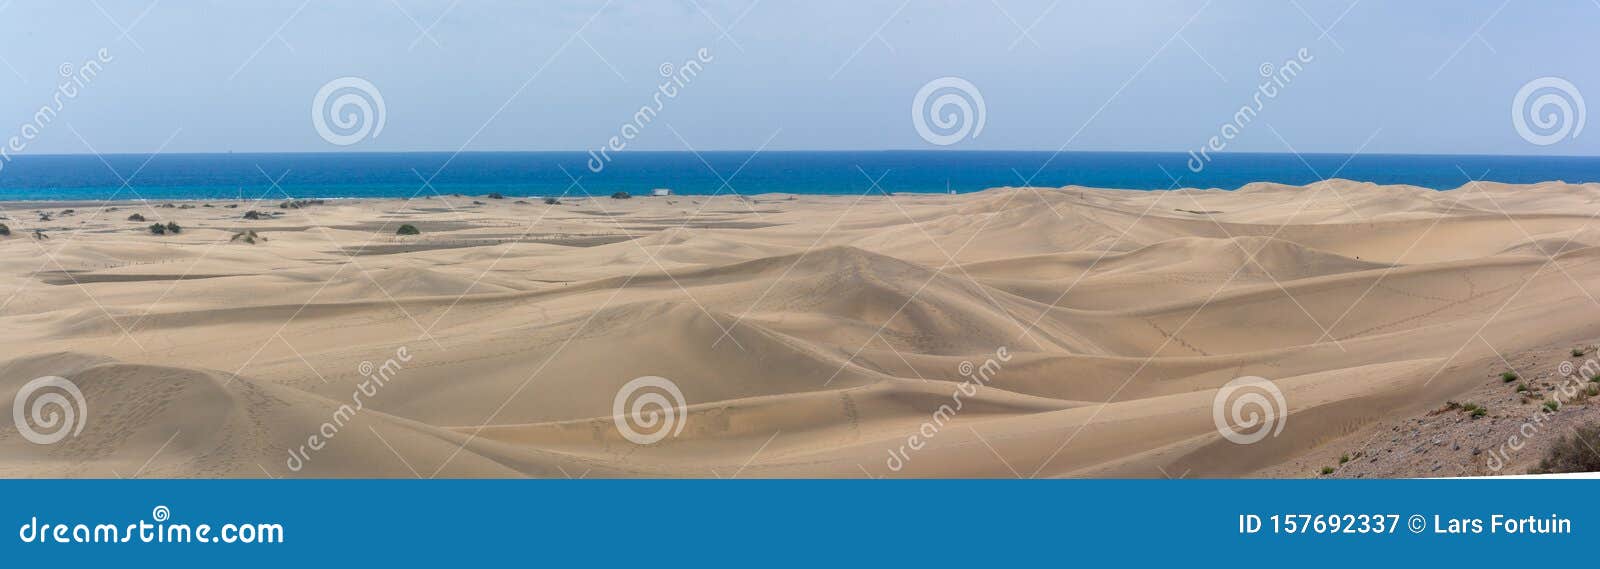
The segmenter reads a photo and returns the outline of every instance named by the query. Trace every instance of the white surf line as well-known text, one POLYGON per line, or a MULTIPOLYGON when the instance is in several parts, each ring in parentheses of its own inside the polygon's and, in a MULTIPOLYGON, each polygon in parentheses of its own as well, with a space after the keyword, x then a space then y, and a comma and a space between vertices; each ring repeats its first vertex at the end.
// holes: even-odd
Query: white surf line
MULTIPOLYGON (((118 180, 120 185, 113 193, 110 199, 102 200, 100 206, 91 217, 96 218, 109 207, 109 201, 113 200, 125 189, 132 193, 146 212, 158 217, 159 213, 154 207, 149 204, 149 200, 143 196, 133 187, 132 182, 154 159, 160 155, 182 130, 182 127, 176 128, 160 146, 149 156, 127 177, 123 177, 87 139, 70 122, 66 123, 68 129, 118 180)), ((81 226, 71 234, 73 239, 86 228, 81 226)))
MULTIPOLYGON (((748 164, 768 146, 783 129, 781 127, 776 130, 728 177, 723 177, 677 129, 669 121, 663 120, 663 124, 682 142, 687 150, 692 154, 715 176, 721 181, 721 185, 710 195, 714 197, 720 194, 722 188, 727 188, 734 196, 744 197, 731 184, 731 180, 737 177, 748 164)), ((746 207, 749 212, 753 214, 759 219, 765 219, 764 215, 759 212, 747 201, 740 198, 739 202, 746 207)))

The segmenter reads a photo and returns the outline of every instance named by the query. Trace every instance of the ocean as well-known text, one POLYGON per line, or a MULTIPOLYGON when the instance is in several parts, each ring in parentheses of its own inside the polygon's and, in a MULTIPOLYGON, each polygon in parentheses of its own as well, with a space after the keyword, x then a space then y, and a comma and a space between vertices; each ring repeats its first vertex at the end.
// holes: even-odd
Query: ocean
POLYGON ((638 194, 665 187, 679 194, 770 193, 859 195, 865 192, 970 192, 998 186, 1083 186, 1147 190, 1178 187, 1235 189, 1256 180, 1302 185, 1332 176, 1384 184, 1406 184, 1446 190, 1468 183, 1469 178, 1511 183, 1553 181, 1600 182, 1600 157, 1282 154, 1224 153, 1194 173, 1187 153, 984 151, 792 151, 622 152, 598 172, 591 171, 588 152, 352 153, 270 153, 123 155, 23 155, 0 163, 0 200, 213 199, 400 197, 455 193, 480 196, 494 191, 507 196, 606 195, 619 191, 638 194))

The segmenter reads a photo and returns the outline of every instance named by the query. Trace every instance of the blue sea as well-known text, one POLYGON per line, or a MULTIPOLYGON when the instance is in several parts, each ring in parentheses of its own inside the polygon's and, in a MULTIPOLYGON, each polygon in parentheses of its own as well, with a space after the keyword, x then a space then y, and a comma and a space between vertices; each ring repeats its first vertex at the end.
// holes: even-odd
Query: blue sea
POLYGON ((1302 185, 1330 176, 1386 184, 1408 184, 1438 189, 1453 189, 1475 179, 1512 183, 1553 181, 1600 182, 1600 157, 1515 156, 1219 154, 1199 172, 1190 171, 1190 155, 1181 153, 988 151, 723 151, 621 153, 598 173, 591 171, 587 152, 171 154, 149 155, 24 155, 0 164, 0 200, 209 199, 396 197, 457 193, 475 195, 497 192, 507 196, 606 195, 621 190, 636 194, 663 187, 680 194, 774 193, 858 195, 867 192, 967 192, 1008 185, 1063 186, 1068 185, 1149 190, 1178 186, 1233 189, 1257 180, 1302 185))

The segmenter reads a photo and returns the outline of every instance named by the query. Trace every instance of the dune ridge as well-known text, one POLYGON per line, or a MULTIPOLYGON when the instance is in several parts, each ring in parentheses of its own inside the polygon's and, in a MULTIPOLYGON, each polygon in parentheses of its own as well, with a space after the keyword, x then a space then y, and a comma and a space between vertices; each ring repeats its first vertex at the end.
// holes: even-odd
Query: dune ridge
POLYGON ((51 205, 78 210, 67 222, 33 221, 29 204, 0 204, 15 233, 0 243, 0 400, 12 401, 34 378, 59 375, 83 391, 83 431, 46 445, 27 440, 10 405, 0 411, 0 476, 130 477, 789 477, 1115 477, 1284 475, 1283 466, 1346 441, 1374 423, 1432 407, 1490 381, 1501 356, 1600 337, 1595 282, 1600 282, 1600 185, 1475 183, 1448 191, 1332 180, 1303 186, 1257 183, 1232 191, 1193 189, 1153 192, 1089 188, 998 188, 968 195, 565 197, 560 205, 494 200, 334 200, 258 221, 238 219, 239 208, 154 208, 142 203, 51 205), (1212 417, 1219 391, 1243 375, 1266 378, 1283 394, 1282 431, 1247 445, 1227 439, 1212 417), (631 414, 624 389, 641 377, 661 377, 679 392, 656 392, 674 406, 672 414, 631 414), (129 210, 185 227, 180 235, 152 236, 126 219, 129 210), (640 443, 637 430, 652 420, 669 428, 660 439, 640 443), (267 238, 253 245, 229 240, 245 229, 267 238), (424 229, 419 237, 393 234, 402 222, 424 229))

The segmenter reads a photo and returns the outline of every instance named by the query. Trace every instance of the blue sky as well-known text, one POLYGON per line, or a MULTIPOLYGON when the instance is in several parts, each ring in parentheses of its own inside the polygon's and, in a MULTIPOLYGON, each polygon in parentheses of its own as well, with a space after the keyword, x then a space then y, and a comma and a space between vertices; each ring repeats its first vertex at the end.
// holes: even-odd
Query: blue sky
POLYGON ((1600 131, 1541 147, 1524 142, 1511 123, 1511 101, 1522 84, 1545 75, 1565 78, 1600 105, 1600 5, 1590 0, 1383 2, 1377 0, 1061 2, 1026 0, 757 1, 518 2, 378 0, 225 2, 0 0, 0 135, 11 136, 54 96, 63 63, 81 64, 103 48, 114 58, 27 147, 26 154, 262 151, 583 150, 603 145, 656 91, 662 63, 680 64, 705 47, 714 59, 641 132, 629 149, 936 149, 917 134, 910 115, 911 101, 923 83, 948 75, 970 80, 985 100, 983 132, 947 149, 1188 150, 1202 145, 1256 93, 1262 63, 1280 64, 1304 47, 1315 59, 1240 132, 1228 151, 1600 155, 1600 131), (376 85, 386 104, 382 134, 345 148, 319 137, 309 114, 319 87, 347 75, 376 85))

